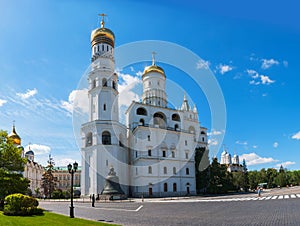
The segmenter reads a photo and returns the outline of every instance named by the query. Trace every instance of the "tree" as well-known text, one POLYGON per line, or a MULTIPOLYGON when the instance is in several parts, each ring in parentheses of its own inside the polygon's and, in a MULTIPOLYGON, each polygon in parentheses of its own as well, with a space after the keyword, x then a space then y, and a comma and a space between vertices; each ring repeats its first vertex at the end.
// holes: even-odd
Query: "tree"
POLYGON ((204 192, 205 194, 208 184, 208 178, 209 158, 208 156, 209 150, 203 147, 201 147, 195 149, 195 160, 196 186, 197 193, 202 192, 204 192))
POLYGON ((249 184, 248 171, 245 159, 243 159, 243 182, 242 186, 243 190, 247 192, 249 187, 249 184))
POLYGON ((44 173, 42 177, 42 183, 41 187, 42 187, 44 191, 44 195, 47 197, 51 198, 51 196, 53 192, 55 189, 55 179, 53 175, 53 169, 55 164, 53 160, 53 157, 52 159, 50 154, 49 156, 49 160, 47 162, 48 164, 44 173))
POLYGON ((7 137, 7 132, 0 129, 0 185, 1 183, 0 190, 0 202, 3 203, 5 196, 15 193, 19 193, 26 194, 27 190, 29 186, 29 180, 23 177, 22 173, 24 170, 24 166, 27 160, 21 157, 22 150, 17 148, 13 143, 11 139, 7 137))
POLYGON ((233 178, 232 173, 231 173, 227 171, 227 167, 228 166, 219 164, 217 158, 213 158, 213 160, 209 168, 209 185, 208 189, 209 193, 217 194, 220 193, 225 193, 233 189, 234 189, 233 182, 233 178))
POLYGON ((281 164, 280 170, 279 168, 279 172, 276 178, 276 182, 278 186, 282 187, 286 186, 288 181, 287 180, 287 175, 285 170, 281 164))

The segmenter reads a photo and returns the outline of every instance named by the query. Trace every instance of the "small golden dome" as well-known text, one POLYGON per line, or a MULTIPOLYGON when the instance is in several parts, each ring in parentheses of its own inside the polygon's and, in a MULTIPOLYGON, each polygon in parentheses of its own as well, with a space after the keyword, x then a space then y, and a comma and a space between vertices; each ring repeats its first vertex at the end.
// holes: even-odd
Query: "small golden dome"
POLYGON ((16 133, 15 128, 15 126, 13 126, 13 130, 12 131, 8 136, 8 138, 12 139, 14 144, 17 145, 21 145, 21 140, 20 136, 16 133))
POLYGON ((114 43, 115 37, 113 32, 109 29, 104 27, 105 22, 104 21, 104 16, 107 16, 104 14, 98 14, 103 17, 101 23, 101 27, 96 29, 92 31, 91 36, 91 42, 92 46, 99 43, 106 43, 114 47, 114 43))
POLYGON ((144 69, 143 76, 144 76, 149 73, 152 72, 157 72, 163 75, 164 77, 165 75, 165 74, 164 70, 160 67, 154 64, 150 66, 149 66, 144 69))

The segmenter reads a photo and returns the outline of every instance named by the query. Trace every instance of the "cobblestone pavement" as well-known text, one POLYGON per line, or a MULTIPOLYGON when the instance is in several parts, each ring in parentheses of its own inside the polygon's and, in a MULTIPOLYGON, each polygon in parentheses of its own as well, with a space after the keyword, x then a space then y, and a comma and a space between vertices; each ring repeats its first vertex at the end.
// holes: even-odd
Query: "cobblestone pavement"
MULTIPOLYGON (((282 189, 265 191, 262 197, 258 199, 256 194, 249 194, 233 196, 211 197, 200 198, 198 197, 189 198, 163 199, 145 199, 143 203, 141 199, 132 200, 131 202, 122 202, 96 203, 94 209, 89 202, 75 202, 75 217, 90 219, 98 221, 111 222, 123 225, 223 225, 221 226, 276 225, 282 226, 291 225, 300 226, 300 216, 299 212, 300 206, 300 188, 297 189, 282 189)), ((40 201, 40 206, 48 210, 66 215, 69 215, 69 202, 40 201)))

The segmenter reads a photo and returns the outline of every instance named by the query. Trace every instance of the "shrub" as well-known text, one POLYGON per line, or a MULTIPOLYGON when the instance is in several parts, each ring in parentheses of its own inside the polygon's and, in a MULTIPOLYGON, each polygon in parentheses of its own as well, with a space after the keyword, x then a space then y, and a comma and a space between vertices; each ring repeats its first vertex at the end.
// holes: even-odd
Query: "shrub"
POLYGON ((43 213, 43 209, 37 208, 38 204, 38 202, 35 198, 21 194, 13 194, 5 197, 5 201, 4 212, 5 215, 15 215, 24 216, 35 215, 39 215, 43 213))

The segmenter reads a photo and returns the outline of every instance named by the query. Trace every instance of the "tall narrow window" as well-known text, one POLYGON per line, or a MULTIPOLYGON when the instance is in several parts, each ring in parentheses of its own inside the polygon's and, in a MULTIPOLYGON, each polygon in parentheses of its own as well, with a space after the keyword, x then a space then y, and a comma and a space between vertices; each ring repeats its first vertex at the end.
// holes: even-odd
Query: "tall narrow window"
POLYGON ((176 172, 176 167, 173 167, 173 173, 175 176, 176 172))
POLYGON ((107 81, 104 77, 102 80, 102 85, 103 87, 107 87, 107 81))
POLYGON ((177 184, 175 183, 173 183, 173 192, 177 192, 177 184))
POLYGON ((148 174, 152 174, 152 167, 150 165, 148 168, 148 174))
POLYGON ((186 175, 189 175, 189 168, 186 168, 186 175))
POLYGON ((167 167, 165 167, 163 168, 164 174, 167 174, 167 167))
POLYGON ((152 156, 152 152, 150 148, 148 151, 148 156, 152 156))
POLYGON ((189 153, 187 151, 185 154, 185 158, 188 159, 189 157, 189 153))
POLYGON ((150 139, 150 135, 148 135, 148 141, 152 140, 150 139))
POLYGON ((162 152, 162 156, 165 157, 166 157, 166 151, 164 149, 162 152))
POLYGON ((112 85, 113 89, 116 89, 116 82, 114 81, 112 81, 112 85))
POLYGON ((172 151, 172 158, 175 158, 175 151, 172 151))
POLYGON ((164 183, 164 192, 168 192, 168 184, 166 183, 164 183))
POLYGON ((185 140, 185 146, 187 146, 187 140, 185 140))
POLYGON ((102 45, 102 51, 104 51, 104 45, 102 45))
POLYGON ((103 110, 106 111, 106 104, 103 105, 103 110))

